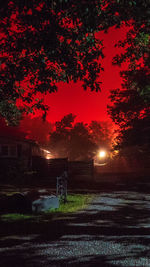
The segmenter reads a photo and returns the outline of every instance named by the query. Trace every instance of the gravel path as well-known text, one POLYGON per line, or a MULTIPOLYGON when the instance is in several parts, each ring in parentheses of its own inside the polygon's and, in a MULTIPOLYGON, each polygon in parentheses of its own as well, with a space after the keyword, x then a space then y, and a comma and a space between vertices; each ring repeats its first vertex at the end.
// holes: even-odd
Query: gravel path
POLYGON ((4 240, 1 240, 0 252, 1 266, 15 266, 19 267, 24 266, 61 266, 99 266, 103 267, 124 266, 128 267, 133 266, 146 267, 150 266, 150 194, 145 194, 134 192, 116 192, 112 193, 102 193, 98 194, 90 205, 86 209, 75 214, 68 215, 68 217, 55 220, 44 232, 39 234, 37 230, 30 234, 23 234, 20 236, 13 236, 5 237, 11 241, 8 247, 4 245, 4 240), (18 237, 18 244, 16 241, 18 237))

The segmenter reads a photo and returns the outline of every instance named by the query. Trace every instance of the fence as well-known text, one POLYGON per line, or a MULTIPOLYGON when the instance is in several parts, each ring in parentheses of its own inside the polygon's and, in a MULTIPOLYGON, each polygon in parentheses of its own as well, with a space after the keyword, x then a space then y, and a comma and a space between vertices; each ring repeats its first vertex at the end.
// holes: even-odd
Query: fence
POLYGON ((88 160, 90 161, 74 161, 68 162, 69 178, 70 176, 72 180, 88 180, 86 179, 91 180, 93 178, 94 166, 93 160, 88 160))
POLYGON ((60 176, 64 171, 68 171, 68 159, 66 158, 51 159, 47 159, 37 156, 32 158, 32 166, 33 170, 37 171, 38 173, 44 177, 48 177, 55 178, 58 176, 60 176))
POLYGON ((43 177, 48 178, 51 180, 56 179, 56 177, 61 176, 64 171, 67 171, 68 173, 69 180, 75 179, 83 180, 88 178, 91 179, 93 175, 93 169, 94 167, 93 160, 87 161, 68 161, 68 159, 66 158, 62 158, 50 159, 48 160, 44 158, 40 157, 33 157, 32 162, 33 170, 36 170, 39 174, 39 175, 43 177))

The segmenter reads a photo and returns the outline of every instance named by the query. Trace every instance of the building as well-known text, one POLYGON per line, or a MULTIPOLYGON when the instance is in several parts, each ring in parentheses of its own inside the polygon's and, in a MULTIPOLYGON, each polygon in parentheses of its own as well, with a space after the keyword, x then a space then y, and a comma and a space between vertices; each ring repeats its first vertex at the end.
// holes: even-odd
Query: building
POLYGON ((32 169, 32 158, 35 156, 45 156, 45 153, 43 149, 35 142, 24 138, 6 135, 4 136, 0 135, 0 164, 1 168, 7 168, 7 166, 16 166, 20 164, 24 170, 28 170, 32 169))

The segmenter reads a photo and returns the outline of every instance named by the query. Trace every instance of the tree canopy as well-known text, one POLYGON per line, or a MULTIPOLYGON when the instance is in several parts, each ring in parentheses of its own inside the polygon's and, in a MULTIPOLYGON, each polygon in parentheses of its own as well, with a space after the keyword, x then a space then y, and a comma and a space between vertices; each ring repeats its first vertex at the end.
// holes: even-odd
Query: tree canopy
POLYGON ((90 136, 87 127, 83 122, 77 123, 74 122, 76 116, 72 114, 68 114, 61 119, 61 121, 57 121, 55 124, 55 129, 51 132, 50 137, 49 148, 52 153, 55 157, 68 157, 70 161, 71 160, 75 160, 86 159, 90 158, 91 154, 92 154, 94 145, 90 139, 90 136))
POLYGON ((90 124, 86 124, 82 122, 75 122, 76 116, 71 113, 62 118, 61 120, 55 123, 55 127, 50 134, 49 149, 55 157, 67 157, 71 160, 85 160, 93 158, 97 154, 98 149, 103 148, 110 148, 111 138, 110 132, 111 132, 110 126, 105 123, 98 122, 93 120, 90 124))
POLYGON ((125 47, 125 54, 115 57, 114 63, 120 63, 129 58, 131 64, 129 70, 133 77, 137 87, 146 98, 149 93, 148 77, 149 73, 148 70, 149 58, 148 51, 150 22, 149 17, 149 0, 126 1, 122 0, 114 0, 108 1, 102 0, 82 1, 66 0, 44 0, 40 1, 18 0, 2 0, 0 9, 1 47, 0 60, 1 64, 0 101, 0 114, 10 122, 14 122, 21 117, 22 112, 30 113, 35 109, 42 109, 45 115, 48 107, 43 104, 42 95, 48 92, 55 92, 57 89, 57 82, 63 81, 68 83, 71 79, 75 82, 79 80, 83 81, 83 88, 99 91, 100 87, 99 76, 103 69, 100 59, 104 57, 103 52, 103 43, 95 37, 95 32, 108 29, 112 26, 120 27, 124 23, 131 27, 131 31, 129 32, 125 41, 118 44, 125 47), (139 74, 142 70, 145 75, 145 87, 140 87, 139 74), (144 64, 137 67, 137 62, 142 58, 144 64))
MULTIPOLYGON (((123 47, 123 51, 120 55, 116 55, 113 60, 113 64, 116 64, 122 67, 122 63, 127 62, 128 64, 128 69, 120 72, 122 79, 122 88, 115 88, 113 91, 112 89, 110 97, 111 103, 108 108, 108 111, 113 121, 118 125, 119 129, 117 144, 117 148, 123 148, 127 147, 140 146, 139 151, 144 151, 149 150, 150 140, 149 138, 150 134, 150 1, 129 1, 128 4, 132 6, 131 15, 128 21, 130 27, 125 40, 118 42, 117 47, 123 47)), ((125 14, 127 14, 128 10, 129 9, 125 10, 125 14)), ((123 4, 124 1, 117 1, 123 4)))
POLYGON ((18 109, 18 115, 25 110, 31 113, 33 108, 43 109, 46 113, 47 108, 42 102, 37 93, 55 92, 57 89, 57 82, 73 80, 75 82, 80 78, 83 82, 83 88, 89 87, 93 90, 99 90, 99 84, 97 78, 102 69, 101 64, 97 61, 99 57, 103 57, 102 48, 102 43, 96 39, 94 35, 98 22, 91 17, 98 18, 98 10, 92 2, 91 7, 83 1, 78 4, 73 4, 73 1, 51 1, 45 0, 37 3, 37 1, 20 1, 14 0, 12 1, 3 1, 0 9, 2 37, 1 42, 2 53, 0 58, 1 62, 1 88, 0 92, 1 96, 0 110, 1 114, 9 120, 14 117, 18 109), (16 100, 21 99, 20 109, 16 107, 16 100), (90 10, 92 7, 92 14, 90 10))

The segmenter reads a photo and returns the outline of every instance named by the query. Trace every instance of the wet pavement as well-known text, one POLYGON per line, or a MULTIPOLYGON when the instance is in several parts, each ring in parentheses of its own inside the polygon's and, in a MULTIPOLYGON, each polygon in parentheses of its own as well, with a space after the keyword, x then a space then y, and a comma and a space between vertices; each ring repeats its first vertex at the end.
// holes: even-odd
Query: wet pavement
POLYGON ((97 194, 91 204, 85 210, 63 217, 56 218, 50 222, 45 222, 43 229, 36 225, 32 230, 28 224, 27 229, 22 232, 19 228, 17 232, 7 228, 9 234, 1 236, 0 243, 0 266, 7 266, 50 266, 99 266, 103 267, 124 266, 128 267, 133 266, 146 267, 150 266, 150 193, 141 193, 133 191, 117 191, 112 193, 101 193, 97 194))

